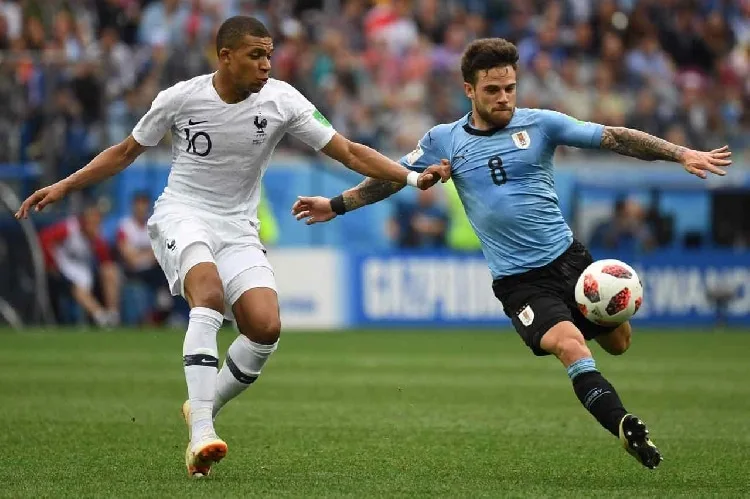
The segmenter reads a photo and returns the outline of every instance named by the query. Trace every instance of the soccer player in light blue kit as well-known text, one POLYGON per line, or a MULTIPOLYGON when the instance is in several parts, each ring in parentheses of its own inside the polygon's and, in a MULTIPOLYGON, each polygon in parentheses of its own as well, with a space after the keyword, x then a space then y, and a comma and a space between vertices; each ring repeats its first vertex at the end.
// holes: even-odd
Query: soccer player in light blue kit
MULTIPOLYGON (((403 166, 420 171, 437 162, 448 167, 469 220, 479 238, 493 278, 493 290, 520 336, 537 356, 553 354, 564 364, 578 399, 603 427, 620 439, 625 449, 647 468, 656 468, 662 459, 643 422, 626 410, 613 386, 598 371, 586 341, 594 338, 611 355, 623 354, 630 345, 631 327, 628 322, 609 328, 590 323, 577 308, 574 297, 575 282, 593 259, 585 247, 575 240, 560 211, 553 178, 553 155, 558 144, 588 149, 601 148, 644 160, 665 160, 681 163, 687 171, 704 179, 709 172, 723 176, 732 156, 727 147, 708 152, 694 151, 632 129, 583 122, 555 111, 516 108, 516 76, 518 56, 516 46, 500 38, 474 40, 465 50, 461 64, 465 93, 472 103, 472 111, 458 121, 433 127, 420 141, 416 149, 401 159, 403 166)), ((292 213, 309 224, 328 221, 336 216, 384 199, 403 188, 401 184, 368 178, 359 185, 330 200, 322 197, 302 197, 294 204, 292 213)))

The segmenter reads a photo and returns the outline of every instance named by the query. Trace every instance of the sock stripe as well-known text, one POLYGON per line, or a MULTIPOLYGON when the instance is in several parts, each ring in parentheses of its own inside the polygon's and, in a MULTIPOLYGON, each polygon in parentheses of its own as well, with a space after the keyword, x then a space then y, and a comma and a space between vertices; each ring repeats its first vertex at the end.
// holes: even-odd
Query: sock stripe
POLYGON ((242 372, 239 368, 234 362, 228 354, 225 360, 226 365, 233 376, 240 382, 244 384, 249 385, 253 383, 258 377, 258 375, 248 375, 242 372))
POLYGON ((183 362, 184 366, 201 366, 218 368, 219 362, 217 357, 205 354, 194 354, 190 355, 183 355, 183 362))
POLYGON ((589 372, 597 372, 597 371, 594 359, 590 357, 580 359, 572 363, 567 369, 568 376, 572 380, 578 376, 584 373, 589 372))

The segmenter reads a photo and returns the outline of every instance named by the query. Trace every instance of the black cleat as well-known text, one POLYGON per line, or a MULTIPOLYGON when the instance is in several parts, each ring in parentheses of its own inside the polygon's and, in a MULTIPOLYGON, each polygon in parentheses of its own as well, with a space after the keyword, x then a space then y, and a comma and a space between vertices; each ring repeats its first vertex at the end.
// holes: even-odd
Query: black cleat
POLYGON ((619 436, 625 449, 647 468, 652 469, 656 468, 663 459, 660 452, 650 439, 648 430, 644 422, 635 416, 628 413, 621 421, 619 427, 619 436))

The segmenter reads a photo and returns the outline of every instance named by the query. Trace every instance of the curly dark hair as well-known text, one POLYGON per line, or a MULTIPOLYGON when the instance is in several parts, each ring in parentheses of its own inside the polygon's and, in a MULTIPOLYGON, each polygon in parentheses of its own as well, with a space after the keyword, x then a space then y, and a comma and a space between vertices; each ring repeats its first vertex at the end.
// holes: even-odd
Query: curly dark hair
POLYGON ((477 79, 477 72, 481 70, 486 71, 496 67, 510 66, 517 71, 519 57, 518 50, 514 44, 502 38, 484 38, 476 40, 469 44, 462 55, 461 64, 461 70, 464 81, 475 86, 477 79))

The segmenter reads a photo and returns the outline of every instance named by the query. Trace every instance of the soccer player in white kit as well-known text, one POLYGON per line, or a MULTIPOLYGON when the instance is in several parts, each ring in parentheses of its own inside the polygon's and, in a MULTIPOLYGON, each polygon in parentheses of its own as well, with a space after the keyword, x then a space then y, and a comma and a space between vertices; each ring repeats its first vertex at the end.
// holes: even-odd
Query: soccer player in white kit
POLYGON ((212 466, 227 454, 227 445, 215 432, 213 421, 219 410, 256 380, 270 355, 276 350, 281 327, 274 274, 258 236, 259 223, 256 214, 260 193, 260 181, 276 145, 285 133, 291 133, 306 144, 366 176, 389 180, 425 189, 449 177, 449 167, 435 165, 418 175, 371 149, 341 137, 307 99, 287 83, 269 78, 273 41, 264 25, 253 17, 238 16, 226 20, 217 32, 218 71, 179 83, 159 93, 128 139, 98 154, 87 166, 53 185, 38 190, 23 202, 15 217, 24 218, 35 205, 37 211, 76 190, 114 175, 130 165, 146 148, 157 145, 170 128, 173 136, 173 161, 168 183, 148 223, 149 238, 173 294, 184 296, 190 307, 190 318, 183 346, 183 361, 189 396, 182 409, 191 434, 185 458, 190 476, 207 476, 212 466), (217 334, 226 313, 236 321, 240 334, 229 347, 223 366, 218 370, 217 334))

